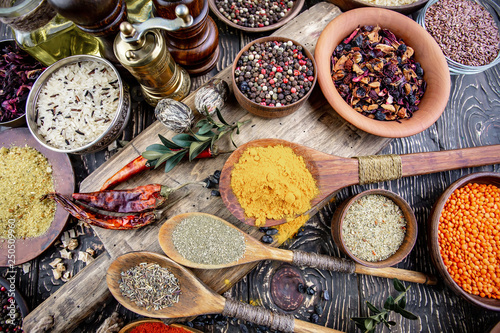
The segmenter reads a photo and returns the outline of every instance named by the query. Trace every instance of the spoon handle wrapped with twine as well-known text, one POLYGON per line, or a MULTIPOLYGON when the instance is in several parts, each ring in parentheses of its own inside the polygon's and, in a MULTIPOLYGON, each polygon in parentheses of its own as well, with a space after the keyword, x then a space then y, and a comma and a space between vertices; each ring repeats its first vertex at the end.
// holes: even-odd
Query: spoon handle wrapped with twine
POLYGON ((312 267, 320 269, 345 273, 351 274, 355 273, 390 278, 397 278, 404 281, 433 285, 437 284, 437 280, 434 276, 430 276, 423 273, 407 270, 389 267, 381 268, 372 268, 361 265, 347 259, 333 257, 300 251, 293 251, 293 257, 292 264, 301 267, 312 267))

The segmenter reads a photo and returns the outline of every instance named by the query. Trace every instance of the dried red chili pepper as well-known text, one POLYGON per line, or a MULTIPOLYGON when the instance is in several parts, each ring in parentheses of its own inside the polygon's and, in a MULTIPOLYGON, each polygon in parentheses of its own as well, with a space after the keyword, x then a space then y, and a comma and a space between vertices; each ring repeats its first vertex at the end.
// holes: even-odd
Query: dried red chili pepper
MULTIPOLYGON (((143 171, 148 170, 155 166, 148 164, 148 160, 141 155, 126 165, 111 177, 105 181, 103 185, 100 189, 100 191, 108 190, 121 183, 129 179, 133 176, 138 174, 143 171)), ((203 151, 195 157, 197 159, 202 158, 206 158, 215 157, 217 154, 213 152, 210 147, 203 151)), ((173 151, 178 151, 182 149, 170 149, 173 151)))
POLYGON ((78 200, 92 207, 108 211, 123 213, 136 213, 155 209, 164 204, 171 193, 187 185, 191 184, 208 185, 204 182, 189 182, 174 188, 172 188, 158 184, 151 184, 130 189, 118 190, 109 190, 86 193, 75 193, 72 195, 73 199, 78 200))
POLYGON ((129 179, 134 175, 139 173, 152 167, 147 162, 148 160, 141 155, 126 165, 111 177, 107 180, 105 182, 101 188, 101 191, 109 189, 115 186, 120 183, 125 181, 129 179))
POLYGON ((139 228, 154 222, 157 218, 157 213, 153 212, 146 212, 135 215, 119 216, 113 216, 97 213, 89 210, 58 193, 50 193, 41 198, 41 200, 48 198, 53 200, 60 204, 66 211, 76 218, 85 222, 102 228, 109 229, 122 230, 139 228))

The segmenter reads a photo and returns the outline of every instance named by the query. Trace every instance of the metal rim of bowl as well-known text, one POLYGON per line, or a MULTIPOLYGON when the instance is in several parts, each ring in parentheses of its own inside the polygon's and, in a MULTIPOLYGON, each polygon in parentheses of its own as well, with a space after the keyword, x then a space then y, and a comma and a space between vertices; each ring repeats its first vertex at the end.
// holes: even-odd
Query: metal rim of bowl
POLYGON ((45 147, 54 151, 64 153, 77 153, 92 147, 95 144, 108 135, 107 131, 114 125, 119 118, 124 102, 125 88, 124 83, 117 70, 109 61, 103 58, 91 55, 74 55, 62 59, 49 66, 36 80, 29 94, 26 104, 26 121, 29 129, 33 136, 45 147), (37 126, 28 114, 35 113, 35 107, 38 100, 38 96, 41 89, 52 75, 55 72, 66 65, 80 61, 90 61, 88 60, 104 63, 112 69, 118 80, 120 92, 119 102, 113 119, 106 130, 98 137, 86 145, 72 149, 67 149, 67 150, 54 147, 46 143, 37 132, 37 126))
MULTIPOLYGON (((496 58, 488 64, 479 66, 473 66, 465 65, 453 60, 445 55, 444 55, 448 64, 449 68, 451 74, 455 75, 466 74, 464 75, 473 74, 477 74, 482 72, 495 66, 500 63, 500 50, 496 58)), ((417 17, 416 21, 427 31, 425 24, 425 19, 427 10, 434 4, 440 0, 429 0, 425 6, 422 9, 417 17)), ((500 12, 497 13, 492 13, 490 8, 487 6, 490 6, 494 9, 495 4, 487 0, 471 0, 481 5, 495 18, 495 14, 497 18, 496 23, 500 34, 499 18, 500 12), (489 5, 484 7, 483 1, 489 5)))
POLYGON ((373 4, 366 1, 360 0, 354 0, 355 3, 357 3, 365 5, 369 7, 379 8, 393 10, 394 10, 396 6, 398 10, 402 10, 409 9, 415 6, 418 6, 430 0, 418 0, 412 3, 403 5, 397 5, 393 6, 381 5, 373 4))

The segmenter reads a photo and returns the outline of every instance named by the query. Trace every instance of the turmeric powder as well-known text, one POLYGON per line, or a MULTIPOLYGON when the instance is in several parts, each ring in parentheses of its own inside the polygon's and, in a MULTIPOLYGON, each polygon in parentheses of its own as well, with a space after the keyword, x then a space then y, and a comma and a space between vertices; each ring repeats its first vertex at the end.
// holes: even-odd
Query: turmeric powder
POLYGON ((267 219, 279 220, 284 218, 292 220, 298 215, 303 214, 311 208, 311 200, 318 195, 319 191, 314 178, 307 168, 303 157, 296 155, 291 148, 280 145, 264 147, 251 147, 244 151, 239 160, 234 166, 231 176, 231 187, 240 204, 248 217, 255 218, 256 226, 264 225, 267 219))

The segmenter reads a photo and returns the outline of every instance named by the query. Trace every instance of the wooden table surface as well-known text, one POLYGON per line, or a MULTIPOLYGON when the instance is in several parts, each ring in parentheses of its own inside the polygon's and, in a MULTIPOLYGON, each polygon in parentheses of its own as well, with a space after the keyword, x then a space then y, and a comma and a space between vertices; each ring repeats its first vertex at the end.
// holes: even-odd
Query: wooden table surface
MULTIPOLYGON (((447 107, 440 119, 432 126, 422 133, 406 138, 392 140, 380 153, 385 154, 403 154, 500 144, 500 65, 480 74, 465 76, 452 76, 452 89, 447 107)), ((401 195, 414 210, 420 230, 417 242, 411 254, 396 267, 437 274, 430 260, 425 229, 431 208, 444 189, 460 177, 477 171, 491 171, 500 172, 500 164, 413 177, 366 186, 355 186, 344 189, 338 195, 336 200, 307 222, 305 234, 286 244, 286 248, 297 249, 335 256, 343 256, 333 242, 330 232, 330 220, 335 209, 345 198, 369 188, 386 188, 401 195)), ((380 307, 387 296, 395 294, 391 280, 361 275, 345 275, 314 269, 301 269, 306 285, 314 285, 318 293, 306 297, 302 306, 292 313, 299 319, 309 320, 316 304, 325 309, 319 319, 319 324, 347 332, 358 332, 349 317, 367 316, 366 300, 380 307), (329 290, 332 299, 326 302, 321 296, 323 290, 329 290)), ((455 295, 445 285, 429 286, 412 284, 407 299, 407 309, 419 316, 419 320, 411 321, 394 316, 390 317, 397 323, 392 332, 442 332, 479 333, 487 332, 500 321, 500 313, 481 309, 470 304, 455 295)), ((16 268, 16 284, 31 310, 43 302, 64 283, 60 280, 54 280, 49 263, 59 255, 60 246, 54 245, 37 258, 16 268)), ((282 263, 265 261, 261 263, 229 291, 232 298, 278 310, 269 293, 269 280, 282 263)), ((212 15, 219 29, 221 52, 217 66, 209 73, 200 77, 192 78, 194 90, 231 63, 242 46, 263 34, 247 34, 227 26, 212 15)), ((94 332, 115 310, 126 323, 139 317, 118 304, 114 299, 110 298, 102 307, 78 326, 74 332, 94 332)), ((70 156, 74 170, 78 189, 79 183, 119 150, 112 148, 96 153, 80 156, 74 155, 70 156)), ((129 141, 155 121, 152 108, 144 102, 133 100, 133 117, 119 140, 129 141)), ((262 330, 242 322, 211 316, 195 319, 196 327, 206 332, 257 332, 262 330)), ((89 227, 81 226, 72 218, 65 229, 66 233, 74 233, 80 243, 76 251, 84 251, 88 248, 95 249, 95 258, 104 251, 102 244, 89 227)), ((85 267, 84 262, 74 259, 65 261, 68 269, 75 274, 85 267)), ((0 39, 10 38, 11 33, 3 24, 0 28, 0 39)), ((306 0, 305 10, 319 2, 315 0, 306 0)), ((0 275, 6 277, 7 269, 1 268, 0 275)), ((379 327, 378 332, 388 332, 386 328, 379 327)))

